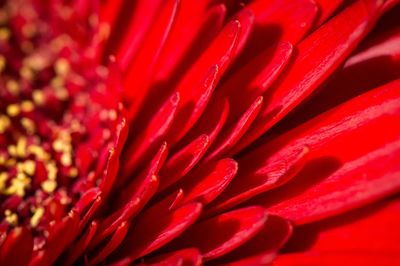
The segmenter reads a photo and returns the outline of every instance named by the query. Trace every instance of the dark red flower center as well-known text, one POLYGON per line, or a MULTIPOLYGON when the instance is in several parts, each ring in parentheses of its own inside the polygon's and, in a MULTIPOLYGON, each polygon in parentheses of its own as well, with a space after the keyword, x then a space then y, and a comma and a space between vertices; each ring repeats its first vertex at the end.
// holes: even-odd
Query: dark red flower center
MULTIPOLYGON (((110 129, 115 123, 117 116, 115 99, 108 99, 105 82, 108 73, 107 69, 97 63, 92 43, 93 36, 81 36, 78 24, 74 25, 71 8, 51 0, 53 6, 49 7, 30 1, 19 0, 3 3, 0 10, 0 120, 0 205, 1 231, 6 231, 15 226, 25 226, 32 229, 35 237, 35 249, 40 248, 40 239, 45 237, 49 224, 53 221, 59 220, 67 214, 73 205, 86 190, 97 185, 98 180, 93 163, 98 156, 101 149, 111 137, 110 129)), ((95 32, 96 19, 94 15, 88 21, 86 26, 95 32)))

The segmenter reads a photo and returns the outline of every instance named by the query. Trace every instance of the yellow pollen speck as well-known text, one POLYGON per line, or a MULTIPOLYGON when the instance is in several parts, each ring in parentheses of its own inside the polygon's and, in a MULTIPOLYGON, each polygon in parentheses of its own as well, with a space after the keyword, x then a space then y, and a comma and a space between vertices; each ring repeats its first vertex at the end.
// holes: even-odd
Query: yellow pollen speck
POLYGON ((63 101, 68 99, 69 98, 69 94, 67 90, 66 89, 61 87, 61 88, 56 89, 55 94, 58 99, 63 101))
POLYGON ((13 158, 8 159, 5 163, 6 168, 7 167, 11 167, 15 166, 16 162, 17 161, 13 158))
POLYGON ((7 41, 10 37, 11 33, 9 29, 4 27, 3 27, 1 28, 0 29, 0 40, 3 41, 7 41))
POLYGON ((15 145, 9 145, 7 148, 9 155, 13 156, 14 157, 18 156, 17 155, 17 150, 15 145))
POLYGON ((6 161, 6 156, 4 154, 0 154, 0 165, 4 165, 4 164, 6 161))
POLYGON ((55 67, 54 65, 55 71, 58 75, 65 76, 70 70, 70 66, 68 60, 67 60, 64 58, 59 58, 55 63, 55 67))
POLYGON ((18 140, 16 148, 16 152, 18 157, 23 158, 27 156, 26 149, 27 151, 27 139, 24 137, 20 137, 18 140))
POLYGON ((32 96, 34 103, 35 101, 35 104, 39 105, 39 106, 44 104, 45 100, 45 97, 43 92, 39 90, 35 90, 32 92, 32 96))
POLYGON ((115 120, 117 119, 117 112, 114 110, 110 110, 108 115, 110 120, 114 121, 115 120))
POLYGON ((9 210, 5 210, 4 215, 5 213, 5 219, 9 224, 13 226, 17 226, 18 224, 18 218, 17 214, 13 213, 9 210))
POLYGON ((57 139, 53 142, 52 146, 53 148, 56 152, 60 152, 64 150, 64 144, 62 140, 58 139, 57 139))
POLYGON ((6 65, 6 58, 2 55, 0 55, 0 72, 1 72, 5 69, 6 65))
POLYGON ((21 119, 21 124, 27 132, 29 134, 33 134, 35 131, 35 123, 30 119, 25 117, 21 119))
POLYGON ((71 168, 69 171, 69 177, 74 178, 78 176, 78 169, 76 168, 71 168))
POLYGON ((28 148, 28 152, 31 154, 35 155, 37 159, 41 160, 42 161, 48 161, 50 159, 50 155, 41 147, 36 145, 29 145, 28 148))
POLYGON ((45 166, 48 173, 48 179, 53 180, 55 180, 56 179, 58 170, 54 162, 52 161, 48 163, 47 162, 46 166, 45 166))
POLYGON ((35 161, 31 160, 26 160, 23 164, 23 171, 29 175, 32 176, 34 175, 36 169, 36 165, 35 161))
POLYGON ((36 53, 25 59, 24 58, 23 65, 24 65, 29 67, 34 70, 39 71, 43 70, 45 68, 49 65, 49 61, 48 58, 47 58, 42 55, 36 53))
POLYGON ((41 186, 44 192, 51 194, 50 193, 54 192, 57 186, 57 182, 55 180, 51 180, 49 179, 45 181, 41 184, 41 186))
POLYGON ((13 95, 18 95, 20 92, 20 87, 17 81, 13 80, 8 80, 6 86, 7 90, 13 95))
POLYGON ((40 207, 35 210, 33 215, 30 220, 30 224, 33 228, 37 226, 39 224, 40 220, 43 217, 44 213, 44 208, 42 207, 40 207))
POLYGON ((6 185, 6 182, 9 176, 7 172, 1 172, 0 175, 0 193, 3 193, 4 190, 6 185))
POLYGON ((20 107, 16 104, 11 104, 9 105, 8 105, 6 110, 8 115, 11 117, 14 117, 20 114, 20 107))
POLYGON ((62 77, 58 76, 56 77, 51 80, 51 83, 52 87, 57 88, 62 88, 60 87, 64 86, 64 81, 62 77))
POLYGON ((6 116, 4 115, 0 115, 0 134, 4 133, 9 127, 11 123, 10 119, 6 116))
POLYGON ((26 176, 26 175, 22 173, 18 173, 16 178, 13 178, 11 181, 11 185, 6 189, 5 194, 10 195, 16 195, 22 197, 26 196, 25 195, 25 189, 30 186, 31 180, 31 179, 26 176))
POLYGON ((23 101, 21 104, 21 110, 24 112, 30 112, 34 110, 34 106, 33 102, 29 101, 23 101))
POLYGON ((72 162, 72 159, 70 154, 68 153, 63 153, 60 159, 61 160, 61 164, 65 166, 71 166, 72 162))
POLYGON ((26 80, 30 80, 29 81, 33 79, 34 75, 33 71, 28 67, 27 66, 23 66, 20 70, 20 76, 26 80))

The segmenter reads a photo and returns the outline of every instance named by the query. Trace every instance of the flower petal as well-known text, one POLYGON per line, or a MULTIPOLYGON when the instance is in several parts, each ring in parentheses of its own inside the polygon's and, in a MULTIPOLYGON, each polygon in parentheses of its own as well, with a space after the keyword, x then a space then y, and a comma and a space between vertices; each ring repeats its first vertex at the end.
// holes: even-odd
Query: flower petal
POLYGON ((150 158, 157 150, 163 141, 165 141, 166 134, 173 124, 180 101, 180 97, 179 93, 175 93, 164 104, 158 112, 148 123, 142 131, 134 138, 133 142, 127 144, 126 151, 123 155, 124 157, 128 158, 127 162, 121 165, 122 171, 125 175, 132 174, 137 167, 142 166, 144 162, 148 161, 150 158))
POLYGON ((128 118, 131 121, 137 116, 139 109, 142 105, 148 92, 153 73, 156 68, 157 59, 159 58, 162 48, 167 38, 177 11, 179 0, 167 0, 161 2, 159 10, 157 14, 157 18, 152 26, 150 31, 146 34, 145 40, 140 44, 140 48, 137 53, 134 59, 131 59, 129 53, 125 51, 124 57, 119 60, 120 62, 122 71, 126 70, 126 77, 124 80, 124 100, 128 106, 127 108, 129 113, 128 118), (128 63, 130 64, 128 68, 128 63))
POLYGON ((263 96, 259 96, 255 101, 248 109, 240 118, 237 122, 233 124, 229 127, 222 131, 213 146, 205 160, 208 161, 222 156, 235 145, 248 129, 259 113, 261 109, 263 101, 263 96))
POLYGON ((137 265, 140 266, 171 266, 180 265, 184 266, 185 265, 198 266, 202 265, 202 258, 200 253, 197 249, 191 248, 189 249, 185 249, 158 256, 154 258, 144 260, 144 262, 137 265))
POLYGON ((213 264, 217 265, 265 265, 271 263, 278 253, 280 248, 288 241, 292 233, 292 225, 286 220, 277 216, 270 215, 262 231, 243 245, 236 249, 235 252, 232 252, 212 262, 213 264), (264 264, 260 264, 262 260, 264 264), (250 262, 256 263, 254 264, 250 264, 250 262))
POLYGON ((9 232, 1 246, 0 251, 0 265, 12 265, 21 266, 28 265, 32 255, 33 247, 33 238, 31 233, 28 229, 24 228, 16 228, 9 232))
POLYGON ((368 4, 361 1, 353 4, 332 19, 314 32, 298 45, 298 54, 287 71, 281 75, 282 78, 269 90, 264 95, 266 102, 271 103, 265 105, 259 116, 248 132, 242 139, 237 146, 235 152, 239 151, 245 147, 268 130, 290 111, 314 91, 346 58, 370 29, 373 21, 375 22, 377 11, 374 6, 378 1, 368 4), (338 28, 342 29, 338 34, 337 30, 338 28))
POLYGON ((132 261, 149 253, 157 249, 166 244, 179 235, 197 220, 200 214, 202 207, 200 203, 190 203, 160 217, 158 213, 148 212, 141 215, 131 227, 126 238, 114 256, 114 260, 121 261, 132 261))
POLYGON ((264 226, 267 220, 267 214, 264 208, 255 206, 251 207, 240 209, 226 213, 202 222, 193 226, 180 237, 173 242, 168 248, 180 249, 178 248, 190 246, 198 248, 201 252, 204 260, 211 260, 221 256, 233 250, 242 245, 257 234, 264 226), (204 241, 204 235, 208 236, 207 241, 204 241))
POLYGON ((398 137, 400 133, 399 119, 400 107, 400 95, 398 91, 400 81, 398 80, 370 92, 342 105, 283 136, 272 144, 278 146, 290 142, 280 151, 289 154, 305 145, 309 146, 310 152, 308 162, 301 173, 281 189, 266 194, 254 199, 256 203, 262 203, 269 207, 269 211, 295 221, 297 223, 304 223, 320 219, 343 212, 391 194, 399 190, 400 184, 398 155, 400 151, 400 141, 398 137), (380 130, 389 126, 391 130, 380 130), (294 136, 293 143, 289 141, 294 136), (381 171, 383 164, 385 171, 381 171), (342 149, 350 146, 350 149, 342 149))
MULTIPOLYGON (((383 263, 386 265, 395 265, 400 262, 400 258, 398 255, 400 251, 400 246, 398 242, 399 234, 397 227, 397 222, 400 218, 400 202, 398 197, 353 211, 346 214, 313 224, 309 224, 299 228, 291 242, 289 249, 294 248, 293 244, 298 246, 299 242, 303 242, 308 236, 312 235, 316 239, 305 252, 301 253, 295 251, 278 257, 275 265, 291 265, 290 263, 294 261, 302 263, 301 265, 310 264, 317 265, 329 263, 333 265, 343 261, 350 262, 354 265, 377 265, 383 263)), ((299 247, 304 249, 304 244, 299 247)))
POLYGON ((181 178, 189 172, 199 161, 203 156, 207 150, 210 144, 209 137, 206 135, 201 135, 191 143, 186 146, 170 157, 161 170, 160 174, 161 178, 162 176, 159 191, 163 191, 164 189, 177 182, 181 178))

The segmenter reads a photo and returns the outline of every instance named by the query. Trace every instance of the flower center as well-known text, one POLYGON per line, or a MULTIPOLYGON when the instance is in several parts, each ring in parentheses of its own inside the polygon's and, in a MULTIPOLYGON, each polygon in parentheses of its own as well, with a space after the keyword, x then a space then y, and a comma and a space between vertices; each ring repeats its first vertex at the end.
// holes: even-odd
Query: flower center
MULTIPOLYGON (((42 5, 34 5, 34 1, 14 0, 5 2, 0 9, 0 198, 1 232, 16 226, 25 226, 31 229, 37 239, 45 235, 50 223, 65 216, 72 206, 87 189, 98 185, 93 163, 100 150, 111 136, 110 128, 116 119, 117 113, 110 103, 106 109, 104 102, 107 98, 105 80, 107 76, 107 69, 99 65, 93 55, 92 38, 85 38, 76 33, 68 33, 67 26, 71 27, 74 20, 71 9, 58 3, 53 3, 45 10, 42 5)), ((85 27, 95 28, 92 17, 85 27)), ((40 248, 40 243, 35 243, 36 248, 40 248)))

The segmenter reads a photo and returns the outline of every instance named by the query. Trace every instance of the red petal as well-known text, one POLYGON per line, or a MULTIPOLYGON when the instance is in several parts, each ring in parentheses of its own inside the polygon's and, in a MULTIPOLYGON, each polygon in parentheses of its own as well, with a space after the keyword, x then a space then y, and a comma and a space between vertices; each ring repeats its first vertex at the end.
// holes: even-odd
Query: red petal
POLYGON ((279 126, 280 130, 285 130, 287 126, 292 127, 299 124, 344 102, 361 94, 400 77, 400 30, 396 29, 383 32, 378 34, 374 34, 361 45, 356 54, 349 58, 342 69, 324 86, 312 100, 309 104, 307 103, 285 118, 284 125, 279 126))
POLYGON ((141 194, 138 192, 143 192, 152 186, 150 186, 147 184, 157 181, 157 187, 159 182, 157 177, 160 170, 166 159, 168 153, 167 144, 164 142, 161 146, 158 151, 150 162, 148 166, 136 177, 125 183, 129 177, 133 177, 130 175, 126 175, 125 178, 120 177, 121 182, 118 188, 118 195, 114 202, 114 207, 120 207, 126 203, 131 199, 135 198, 135 195, 138 196, 141 194), (157 180, 151 181, 155 176, 157 180))
POLYGON ((181 200, 180 205, 184 204, 191 201, 195 201, 200 202, 204 205, 208 204, 216 198, 228 185, 237 173, 238 165, 236 161, 229 159, 224 159, 204 165, 195 171, 186 178, 183 184, 178 184, 186 194, 181 200))
POLYGON ((279 154, 272 154, 267 145, 252 151, 239 161, 240 168, 238 174, 221 196, 216 199, 212 204, 206 215, 217 213, 231 208, 246 200, 280 185, 286 182, 296 175, 303 167, 308 158, 309 149, 305 146, 301 147, 297 150, 290 153, 279 154))
POLYGON ((190 203, 174 211, 162 216, 158 215, 158 213, 148 212, 143 214, 137 218, 135 222, 131 227, 126 238, 118 250, 114 258, 120 261, 132 261, 149 253, 157 249, 166 244, 179 235, 197 220, 202 208, 200 203, 190 203))
POLYGON ((246 37, 244 33, 248 31, 251 24, 248 22, 252 19, 250 15, 244 15, 228 23, 221 32, 193 66, 188 71, 178 85, 176 90, 180 92, 182 100, 179 116, 168 135, 168 142, 174 144, 192 127, 204 110, 213 89, 219 79, 233 59, 237 52, 238 46, 246 37), (213 79, 208 78, 209 81, 203 85, 203 75, 208 72, 210 66, 216 66, 215 72, 213 79))
POLYGON ((72 265, 79 257, 83 255, 89 245, 90 242, 93 238, 94 237, 98 227, 98 223, 94 220, 88 227, 88 229, 83 233, 82 237, 73 244, 65 253, 62 258, 62 265, 72 265))
MULTIPOLYGON (((249 105, 253 103, 258 96, 263 95, 266 90, 279 75, 289 61, 293 47, 289 42, 280 42, 277 44, 266 48, 265 51, 243 66, 229 74, 226 81, 219 87, 214 97, 227 97, 231 106, 234 106, 231 111, 229 117, 229 122, 231 122, 243 113, 249 105)), ((202 119, 211 119, 210 115, 202 119)))
POLYGON ((222 27, 226 13, 226 7, 222 4, 210 7, 211 5, 210 0, 204 1, 181 0, 177 16, 159 60, 155 78, 157 82, 164 82, 174 78, 173 73, 182 74, 179 70, 190 66, 188 58, 192 59, 197 57, 207 44, 212 40, 222 27))
POLYGON ((124 239, 126 235, 129 228, 130 223, 125 221, 121 223, 115 231, 112 237, 100 251, 96 250, 96 256, 89 261, 89 265, 96 265, 104 261, 121 243, 124 239))
POLYGON ((241 66, 250 59, 250 60, 256 57, 269 46, 281 40, 288 41, 292 43, 298 43, 311 27, 317 13, 317 8, 314 2, 307 0, 281 0, 267 1, 259 0, 252 3, 247 7, 254 13, 255 18, 253 31, 251 33, 248 41, 240 58, 235 64, 235 68, 241 66))
POLYGON ((21 266, 28 265, 30 261, 32 255, 33 247, 33 239, 31 233, 28 229, 24 228, 16 228, 9 232, 5 240, 2 244, 0 248, 0 265, 10 265, 21 266))
POLYGON ((146 39, 140 43, 140 47, 135 58, 131 59, 132 55, 126 51, 120 61, 122 71, 127 70, 128 64, 131 64, 128 69, 124 83, 124 100, 128 103, 129 119, 131 121, 136 117, 139 109, 148 93, 153 73, 155 71, 156 63, 169 32, 177 11, 179 0, 167 0, 162 2, 161 6, 157 15, 157 19, 155 19, 151 29, 146 35, 146 39))
POLYGON ((257 116, 262 106, 263 100, 263 96, 259 96, 255 101, 248 109, 240 118, 237 122, 233 124, 229 127, 222 131, 219 137, 216 141, 214 145, 214 149, 212 149, 208 155, 205 160, 208 161, 216 158, 220 158, 222 156, 234 146, 248 129, 257 116))
POLYGON ((156 151, 163 141, 165 141, 166 135, 168 131, 173 124, 180 101, 179 93, 175 93, 168 101, 167 100, 158 112, 146 125, 143 130, 140 130, 140 134, 134 137, 133 143, 129 143, 126 152, 122 155, 128 158, 128 161, 122 165, 122 172, 126 175, 132 174, 134 170, 148 160, 156 151))
POLYGON ((304 242, 309 236, 318 234, 308 251, 300 253, 288 253, 277 258, 276 265, 291 265, 294 261, 300 265, 336 265, 341 262, 351 263, 351 265, 397 265, 400 261, 400 246, 398 240, 400 236, 399 230, 397 230, 400 217, 400 202, 398 198, 383 202, 324 221, 314 224, 310 224, 299 228, 291 242, 295 245, 299 244, 304 247, 300 242, 304 242))
POLYGON ((45 248, 36 253, 33 258, 30 264, 31 266, 46 265, 52 265, 61 254, 65 250, 67 246, 71 244, 77 235, 79 231, 79 217, 77 213, 72 212, 62 220, 51 227, 49 231, 49 235, 46 244, 45 248))
POLYGON ((229 104, 227 98, 218 98, 212 97, 203 115, 195 125, 185 136, 183 140, 179 142, 176 148, 178 149, 182 149, 198 137, 200 132, 205 134, 209 136, 209 140, 210 146, 219 134, 227 119, 229 111, 229 104))
POLYGON ((167 254, 162 255, 157 257, 145 260, 137 266, 175 266, 179 265, 186 266, 198 266, 202 265, 202 258, 200 253, 197 249, 191 248, 172 252, 167 254))
POLYGON ((223 214, 200 223, 193 226, 183 235, 171 244, 173 249, 179 249, 179 247, 185 247, 192 246, 198 248, 201 252, 205 260, 210 260, 221 256, 237 248, 245 243, 257 234, 263 227, 267 220, 267 214, 264 208, 258 207, 248 207, 223 214), (205 241, 204 236, 207 236, 207 241, 205 241))
POLYGON ((208 135, 201 135, 191 143, 186 146, 170 157, 169 159, 161 170, 160 175, 162 177, 160 185, 159 191, 161 191, 173 184, 181 178, 191 170, 199 161, 203 156, 208 148, 210 143, 208 135))
POLYGON ((400 111, 400 95, 398 91, 400 81, 396 81, 359 97, 324 114, 270 143, 276 147, 287 144, 279 151, 287 155, 306 144, 310 149, 309 161, 300 174, 281 189, 269 193, 253 200, 257 203, 263 202, 264 205, 270 207, 269 211, 288 218, 299 223, 309 222, 340 213, 383 197, 400 190, 399 164, 400 141, 398 137, 400 133, 399 115, 400 111), (383 128, 390 128, 390 130, 380 130, 383 128))
POLYGON ((237 146, 235 151, 239 151, 264 133, 280 120, 291 110, 301 102, 308 96, 325 80, 329 77, 332 73, 345 59, 361 40, 371 27, 371 23, 376 18, 369 13, 378 11, 372 9, 373 2, 367 6, 364 2, 360 1, 355 3, 336 16, 317 30, 298 45, 298 54, 287 72, 283 73, 280 80, 276 83, 274 87, 266 92, 265 98, 270 104, 265 106, 247 134, 242 139, 237 146), (336 30, 340 28, 340 33, 336 30))
POLYGON ((223 72, 222 73, 221 69, 216 65, 209 69, 204 77, 197 83, 191 84, 190 86, 180 90, 181 100, 177 112, 177 114, 172 126, 167 135, 167 141, 172 146, 185 135, 199 118, 203 112, 207 105, 218 82, 223 72))
POLYGON ((212 262, 217 265, 265 265, 272 262, 279 250, 288 240, 292 233, 292 225, 286 220, 277 216, 269 216, 265 226, 262 231, 258 233, 255 237, 250 240, 236 250, 217 260, 212 262), (256 264, 250 264, 250 262, 254 263, 256 264))
POLYGON ((316 22, 317 27, 319 25, 320 25, 325 22, 325 20, 331 16, 334 12, 334 11, 338 9, 338 8, 343 2, 343 0, 316 0, 316 1, 318 8, 318 18, 316 22))

